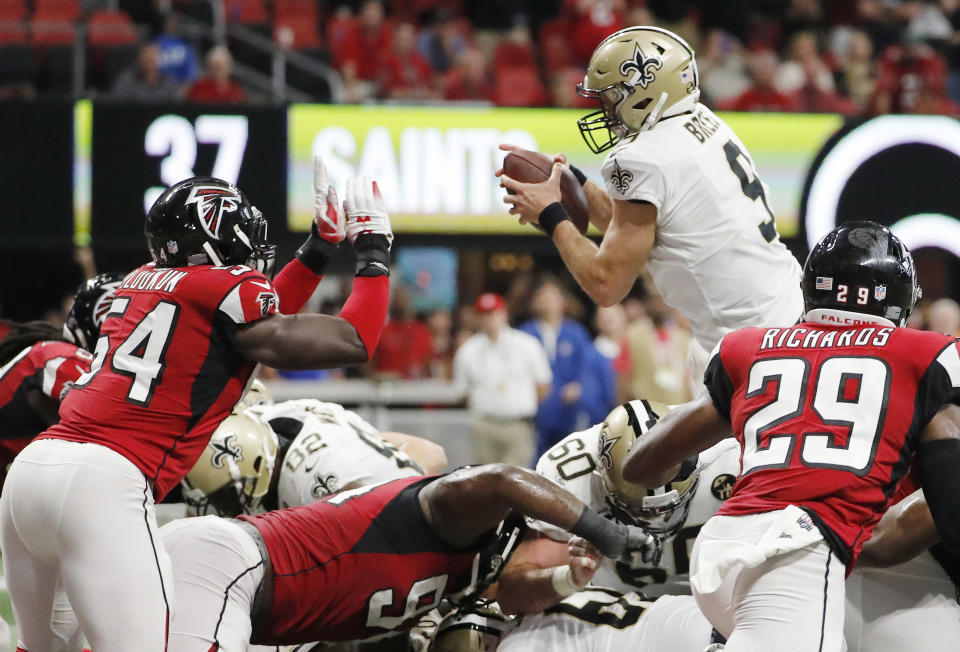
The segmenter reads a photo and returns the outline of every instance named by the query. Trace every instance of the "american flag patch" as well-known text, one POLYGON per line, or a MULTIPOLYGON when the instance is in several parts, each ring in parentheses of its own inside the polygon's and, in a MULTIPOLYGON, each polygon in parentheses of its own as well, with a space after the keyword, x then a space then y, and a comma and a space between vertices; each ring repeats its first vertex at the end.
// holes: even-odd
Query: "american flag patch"
POLYGON ((816 277, 815 289, 820 290, 832 290, 833 286, 833 281, 832 277, 816 277))
POLYGON ((682 82, 693 82, 693 76, 689 68, 681 71, 681 78, 682 82))

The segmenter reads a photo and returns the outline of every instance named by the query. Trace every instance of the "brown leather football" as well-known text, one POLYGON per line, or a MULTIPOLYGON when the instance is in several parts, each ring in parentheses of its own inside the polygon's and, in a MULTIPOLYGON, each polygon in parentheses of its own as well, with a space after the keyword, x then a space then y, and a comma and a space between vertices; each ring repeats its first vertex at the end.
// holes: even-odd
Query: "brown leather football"
MULTIPOLYGON (((506 175, 518 181, 526 183, 539 183, 549 178, 553 164, 553 157, 542 153, 518 148, 508 153, 503 160, 503 170, 506 175)), ((565 168, 560 179, 561 202, 577 228, 581 233, 585 233, 589 224, 589 211, 587 199, 582 186, 569 168, 565 168)))

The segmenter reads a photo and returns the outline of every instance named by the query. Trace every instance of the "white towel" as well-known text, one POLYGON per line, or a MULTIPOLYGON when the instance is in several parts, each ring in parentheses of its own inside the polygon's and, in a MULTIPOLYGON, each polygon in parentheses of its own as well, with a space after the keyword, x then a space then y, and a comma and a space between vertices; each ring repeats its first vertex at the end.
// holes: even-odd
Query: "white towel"
MULTIPOLYGON (((764 529, 744 527, 742 538, 703 538, 699 543, 697 572, 690 579, 693 589, 700 594, 711 594, 719 588, 725 576, 738 565, 748 568, 756 567, 772 557, 808 547, 822 540, 823 536, 809 515, 798 507, 791 505, 784 509, 764 515, 770 517, 769 525, 764 529)), ((725 517, 732 520, 750 517, 725 517)))

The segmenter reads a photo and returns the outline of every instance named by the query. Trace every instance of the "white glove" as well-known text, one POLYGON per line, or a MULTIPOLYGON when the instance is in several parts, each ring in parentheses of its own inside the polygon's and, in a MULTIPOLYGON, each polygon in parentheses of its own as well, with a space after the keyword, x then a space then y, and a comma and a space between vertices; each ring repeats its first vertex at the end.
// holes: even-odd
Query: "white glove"
POLYGON ((329 183, 327 170, 321 156, 317 155, 314 159, 314 193, 315 223, 318 235, 327 242, 336 245, 343 241, 345 237, 346 220, 335 190, 329 183))
POLYGON ((388 213, 377 183, 368 175, 347 181, 344 208, 347 215, 346 234, 352 244, 360 234, 378 234, 386 236, 388 244, 392 244, 393 234, 388 213))

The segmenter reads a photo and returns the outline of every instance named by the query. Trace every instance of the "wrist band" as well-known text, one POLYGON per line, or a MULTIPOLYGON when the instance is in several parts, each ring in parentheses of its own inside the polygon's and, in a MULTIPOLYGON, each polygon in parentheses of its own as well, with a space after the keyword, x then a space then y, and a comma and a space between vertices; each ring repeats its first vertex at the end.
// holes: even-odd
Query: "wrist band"
POLYGON ((307 239, 295 253, 296 258, 315 274, 320 275, 323 273, 327 265, 337 252, 338 245, 329 242, 320 237, 316 230, 316 226, 314 225, 307 239))
POLYGON ((551 583, 554 590, 560 596, 565 597, 581 591, 584 587, 575 583, 572 577, 572 572, 569 566, 557 566, 553 568, 551 576, 551 583))
POLYGON ((586 183, 588 179, 584 173, 578 168, 571 164, 567 164, 570 170, 582 186, 586 183))
POLYGON ((539 216, 538 221, 540 225, 548 234, 552 236, 557 226, 562 222, 566 220, 570 220, 568 213, 560 202, 554 202, 543 209, 539 216))
POLYGON ((569 531, 580 536, 596 546, 605 557, 619 560, 627 546, 627 528, 606 518, 602 517, 588 506, 584 506, 578 521, 569 531))
POLYGON ((386 236, 381 234, 366 233, 358 235, 354 243, 354 247, 356 255, 356 276, 390 276, 390 255, 389 251, 390 243, 386 236))

